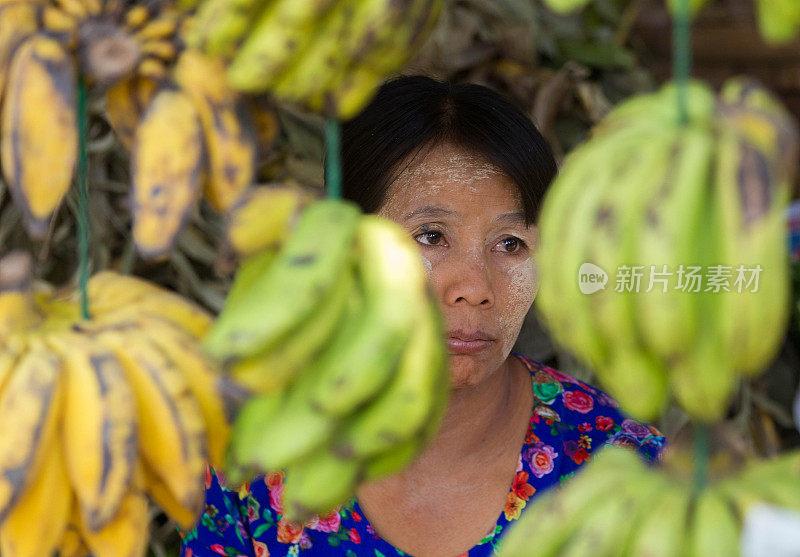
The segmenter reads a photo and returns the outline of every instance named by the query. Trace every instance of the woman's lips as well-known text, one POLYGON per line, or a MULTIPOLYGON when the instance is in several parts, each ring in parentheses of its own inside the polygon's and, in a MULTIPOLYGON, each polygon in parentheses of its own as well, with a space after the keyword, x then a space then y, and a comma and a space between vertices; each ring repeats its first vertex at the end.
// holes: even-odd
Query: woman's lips
POLYGON ((491 346, 494 341, 490 340, 477 339, 475 340, 465 340, 454 337, 449 337, 447 340, 447 345, 450 352, 457 354, 475 354, 491 346))

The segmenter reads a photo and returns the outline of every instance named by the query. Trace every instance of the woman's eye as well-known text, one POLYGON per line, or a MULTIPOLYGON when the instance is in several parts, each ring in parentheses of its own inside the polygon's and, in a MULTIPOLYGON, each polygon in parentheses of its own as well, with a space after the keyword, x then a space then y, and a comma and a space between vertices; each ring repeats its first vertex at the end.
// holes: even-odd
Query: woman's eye
POLYGON ((508 253, 514 253, 518 251, 523 248, 525 244, 521 239, 514 237, 507 237, 500 242, 508 253))
POLYGON ((415 236, 416 240, 424 245, 439 245, 442 239, 442 235, 440 232, 432 231, 425 231, 415 236), (424 239, 425 241, 421 240, 424 239))

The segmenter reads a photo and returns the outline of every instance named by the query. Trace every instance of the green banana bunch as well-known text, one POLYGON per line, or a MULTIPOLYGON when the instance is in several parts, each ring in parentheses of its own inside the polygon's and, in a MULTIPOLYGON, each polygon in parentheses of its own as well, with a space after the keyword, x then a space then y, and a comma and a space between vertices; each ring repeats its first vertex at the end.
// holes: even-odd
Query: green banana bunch
POLYGON ((207 349, 225 363, 229 379, 252 394, 240 409, 233 426, 227 458, 227 478, 235 485, 258 473, 281 469, 286 470, 286 517, 297 523, 326 513, 353 494, 359 484, 400 470, 411 462, 437 431, 449 396, 449 363, 443 337, 444 326, 416 246, 399 225, 375 215, 363 215, 351 202, 326 199, 309 203, 295 219, 286 217, 298 210, 295 202, 269 204, 260 218, 267 220, 273 212, 286 229, 271 231, 261 250, 243 259, 224 308, 204 340, 207 349))
POLYGON ((632 450, 609 446, 596 456, 586 470, 564 487, 552 490, 536 499, 523 517, 505 534, 500 547, 500 557, 596 556, 621 557, 655 556, 698 557, 713 555, 740 556, 739 539, 746 514, 753 504, 767 503, 796 510, 800 507, 800 452, 796 451, 768 460, 747 463, 741 470, 696 490, 692 479, 670 465, 656 467, 646 466, 632 450))
POLYGON ((345 119, 352 117, 366 104, 382 82, 405 64, 429 34, 444 4, 444 0, 412 0, 406 3, 387 0, 311 0, 300 2, 293 0, 201 0, 193 22, 186 28, 183 38, 188 45, 229 61, 227 76, 233 87, 244 92, 269 92, 281 99, 302 104, 312 109, 345 119))
POLYGON ((670 391, 693 418, 710 422, 724 414, 738 375, 760 372, 777 351, 787 320, 788 264, 783 235, 783 217, 797 156, 797 129, 786 111, 768 92, 751 82, 739 79, 727 82, 718 96, 696 81, 687 86, 688 123, 682 124, 678 114, 677 89, 671 83, 656 93, 634 97, 615 108, 593 130, 592 137, 567 157, 563 169, 545 197, 540 224, 542 247, 540 253, 541 285, 535 306, 559 342, 593 367, 601 381, 630 413, 651 420, 664 409, 670 391), (757 288, 751 275, 759 272, 757 288))

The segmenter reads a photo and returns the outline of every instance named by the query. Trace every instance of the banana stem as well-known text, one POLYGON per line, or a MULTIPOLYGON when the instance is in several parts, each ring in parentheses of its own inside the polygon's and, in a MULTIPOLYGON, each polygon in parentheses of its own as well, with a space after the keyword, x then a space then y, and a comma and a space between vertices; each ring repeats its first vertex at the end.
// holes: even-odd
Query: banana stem
POLYGON ((676 85, 679 121, 682 125, 688 123, 688 83, 691 67, 690 19, 689 6, 689 0, 677 0, 675 4, 675 12, 673 18, 673 75, 676 85))
POLYGON ((341 172, 340 133, 340 128, 338 120, 334 116, 327 119, 325 127, 325 145, 326 149, 325 162, 325 177, 327 197, 334 199, 340 199, 342 195, 341 190, 341 183, 342 179, 341 172))
POLYGON ((709 456, 709 434, 708 425, 703 423, 696 423, 694 433, 694 443, 695 447, 694 454, 694 488, 697 493, 703 490, 707 481, 707 472, 709 456))
POLYGON ((77 227, 78 231, 78 251, 79 285, 81 300, 81 311, 83 318, 88 319, 89 315, 87 288, 89 272, 89 251, 90 241, 88 195, 87 173, 88 165, 87 143, 88 127, 87 104, 87 88, 82 74, 78 76, 77 109, 78 133, 78 154, 77 177, 78 201, 77 227))

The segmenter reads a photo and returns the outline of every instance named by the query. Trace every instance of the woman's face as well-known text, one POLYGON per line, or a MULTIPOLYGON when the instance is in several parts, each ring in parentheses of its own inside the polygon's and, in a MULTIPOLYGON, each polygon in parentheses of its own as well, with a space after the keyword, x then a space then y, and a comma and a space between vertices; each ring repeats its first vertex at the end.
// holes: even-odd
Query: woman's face
POLYGON ((524 223, 523 206, 514 183, 501 171, 481 158, 467 153, 447 143, 436 147, 421 161, 413 161, 389 187, 386 198, 377 213, 402 225, 417 242, 428 274, 446 320, 446 334, 451 361, 452 388, 476 385, 500 367, 509 355, 538 288, 536 275, 535 256, 538 250, 538 229, 533 225, 527 228, 524 223))

